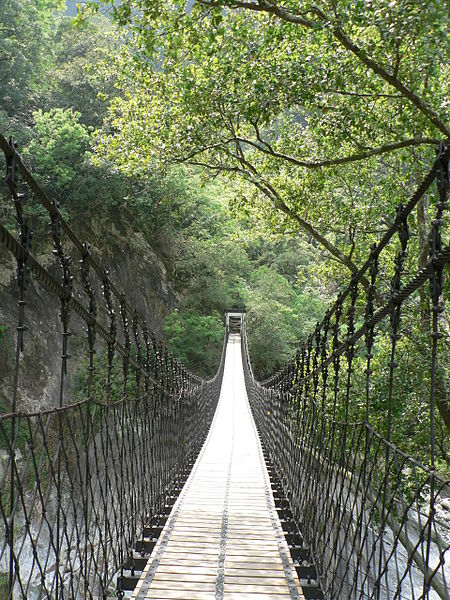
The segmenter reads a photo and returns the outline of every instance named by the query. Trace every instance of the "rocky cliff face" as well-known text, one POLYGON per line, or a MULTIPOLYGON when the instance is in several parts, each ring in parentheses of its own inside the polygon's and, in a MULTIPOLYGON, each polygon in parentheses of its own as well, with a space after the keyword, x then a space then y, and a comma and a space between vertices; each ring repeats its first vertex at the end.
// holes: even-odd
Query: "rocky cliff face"
MULTIPOLYGON (((109 271, 111 279, 146 320, 149 328, 161 335, 165 316, 175 305, 176 297, 167 279, 166 269, 162 260, 140 233, 134 232, 123 217, 114 224, 106 222, 93 226, 86 224, 76 232, 82 240, 90 240, 93 256, 109 271)), ((60 305, 59 300, 32 277, 27 292, 27 305, 25 309, 25 322, 27 329, 24 336, 24 351, 20 357, 18 409, 22 411, 32 411, 58 404, 62 346, 61 325, 59 317, 60 305)), ((18 320, 16 269, 15 260, 7 250, 0 249, 0 412, 8 411, 11 405, 15 358, 16 328, 18 320)), ((86 363, 85 325, 73 312, 70 324, 72 335, 69 340, 69 351, 71 358, 68 363, 69 371, 66 379, 65 402, 70 402, 71 389, 81 365, 86 363)), ((40 249, 37 258, 59 282, 61 278, 61 271, 50 244, 40 249)), ((93 286, 98 300, 99 310, 103 310, 100 283, 93 278, 93 286)), ((72 273, 79 270, 79 258, 73 253, 72 273)), ((73 249, 66 243, 65 252, 72 254, 73 249)))

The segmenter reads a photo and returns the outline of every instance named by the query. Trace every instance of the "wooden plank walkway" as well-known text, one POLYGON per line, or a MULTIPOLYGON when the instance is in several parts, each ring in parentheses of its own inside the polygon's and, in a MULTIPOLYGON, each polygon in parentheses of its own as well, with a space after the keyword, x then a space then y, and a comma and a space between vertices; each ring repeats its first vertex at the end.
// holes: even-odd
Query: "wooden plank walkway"
POLYGON ((302 600, 303 596, 275 508, 269 480, 254 422, 251 415, 245 388, 239 335, 231 334, 228 341, 223 381, 219 403, 208 438, 162 532, 132 597, 137 600, 151 599, 202 600, 302 600))

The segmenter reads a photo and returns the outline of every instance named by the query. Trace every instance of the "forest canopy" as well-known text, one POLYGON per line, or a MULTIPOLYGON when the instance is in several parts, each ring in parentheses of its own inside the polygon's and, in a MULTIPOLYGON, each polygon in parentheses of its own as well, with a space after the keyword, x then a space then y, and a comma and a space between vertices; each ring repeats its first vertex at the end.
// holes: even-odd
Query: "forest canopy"
POLYGON ((439 1, 388 1, 290 2, 240 1, 154 2, 130 0, 116 4, 103 0, 130 38, 118 61, 121 94, 113 100, 98 148, 124 168, 151 170, 182 162, 240 181, 244 186, 247 203, 256 202, 272 218, 311 236, 342 267, 353 272, 380 231, 380 220, 411 193, 420 175, 432 159, 437 141, 448 138, 448 43, 444 5, 439 1))

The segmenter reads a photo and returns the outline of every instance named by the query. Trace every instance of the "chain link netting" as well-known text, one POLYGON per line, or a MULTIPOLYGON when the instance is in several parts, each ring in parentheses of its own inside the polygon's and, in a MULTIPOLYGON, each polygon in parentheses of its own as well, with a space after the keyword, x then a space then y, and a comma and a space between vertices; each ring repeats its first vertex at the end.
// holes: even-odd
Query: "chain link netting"
MULTIPOLYGON (((115 594, 115 581, 132 562, 133 553, 154 517, 163 512, 166 501, 199 451, 207 434, 218 400, 223 370, 223 357, 216 376, 212 380, 204 381, 187 370, 155 336, 126 296, 117 289, 107 272, 92 255, 88 243, 82 243, 61 215, 57 203, 50 200, 22 162, 14 143, 0 135, 0 145, 6 156, 7 170, 5 179, 15 208, 19 240, 0 223, 0 241, 15 259, 17 267, 17 346, 10 370, 12 382, 9 410, 0 415, 0 448, 2 455, 0 478, 0 517, 2 536, 0 551, 0 585, 6 598, 35 600, 43 598, 64 599, 106 598, 115 594), (53 406, 33 412, 22 409, 23 381, 31 376, 26 372, 27 359, 34 349, 26 343, 32 333, 44 336, 45 322, 41 332, 32 332, 26 309, 40 298, 57 315, 60 363, 53 406), (57 264, 47 268, 32 255, 32 234, 27 210, 32 202, 39 202, 50 216, 49 241, 57 264), (83 384, 77 398, 72 395, 71 351, 77 354, 77 365, 83 384)), ((46 356, 30 357, 45 366, 46 356)))

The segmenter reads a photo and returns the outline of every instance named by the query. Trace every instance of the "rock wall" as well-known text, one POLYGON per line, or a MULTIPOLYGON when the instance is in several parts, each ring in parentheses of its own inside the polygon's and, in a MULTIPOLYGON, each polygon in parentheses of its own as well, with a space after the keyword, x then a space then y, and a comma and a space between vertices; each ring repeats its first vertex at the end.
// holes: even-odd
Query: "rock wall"
MULTIPOLYGON (((176 305, 176 297, 168 281, 164 263, 141 233, 135 233, 123 217, 113 223, 104 221, 94 226, 87 224, 75 231, 81 240, 90 240, 92 254, 109 273, 112 280, 145 319, 150 329, 161 335, 165 316, 176 305)), ((31 411, 58 405, 62 344, 59 300, 32 277, 27 292, 27 304, 25 308, 25 318, 24 351, 20 356, 18 396, 18 410, 31 411)), ((0 248, 0 412, 9 411, 12 399, 15 357, 16 329, 18 318, 16 271, 16 261, 7 250, 0 248)), ((69 352, 68 371, 65 388, 65 403, 69 403, 72 386, 82 363, 86 365, 86 327, 76 314, 72 313, 70 324, 69 352)), ((61 270, 52 251, 52 246, 48 242, 35 256, 50 272, 57 281, 61 281, 61 270)), ((99 317, 106 327, 105 316, 100 282, 92 277, 99 308, 99 317)), ((79 258, 69 244, 65 244, 65 252, 73 255, 72 272, 76 274, 80 267, 79 258)), ((87 306, 80 283, 75 291, 87 306)))

